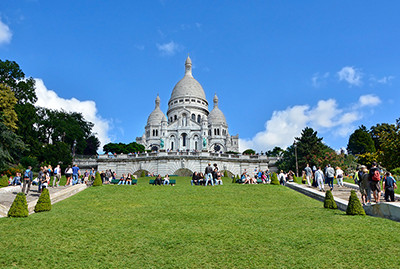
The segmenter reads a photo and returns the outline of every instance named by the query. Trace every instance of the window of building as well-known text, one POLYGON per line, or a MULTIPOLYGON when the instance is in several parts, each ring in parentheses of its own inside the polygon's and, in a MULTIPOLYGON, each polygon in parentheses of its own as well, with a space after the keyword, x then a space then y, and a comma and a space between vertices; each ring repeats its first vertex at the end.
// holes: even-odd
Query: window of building
POLYGON ((183 99, 179 100, 179 103, 182 103, 183 101, 183 99))
POLYGON ((199 114, 197 117, 197 121, 199 124, 201 120, 201 116, 199 114))
POLYGON ((187 135, 188 134, 184 133, 182 135, 182 146, 185 147, 186 147, 186 139, 187 135))
POLYGON ((189 102, 189 99, 185 99, 185 102, 189 102))
POLYGON ((220 135, 220 129, 217 129, 217 135, 220 135))
POLYGON ((178 120, 177 119, 177 115, 174 115, 174 121, 178 120))
POLYGON ((193 114, 192 113, 191 118, 194 122, 196 120, 196 116, 197 115, 193 114))

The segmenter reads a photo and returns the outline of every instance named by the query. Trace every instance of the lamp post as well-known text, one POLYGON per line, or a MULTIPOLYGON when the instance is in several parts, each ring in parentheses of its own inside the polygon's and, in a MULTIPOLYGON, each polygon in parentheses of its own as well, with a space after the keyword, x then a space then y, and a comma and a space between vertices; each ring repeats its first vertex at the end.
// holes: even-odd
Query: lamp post
POLYGON ((73 163, 75 160, 75 151, 77 142, 76 139, 75 139, 73 143, 73 153, 72 151, 73 155, 73 163))
POLYGON ((295 154, 296 168, 296 177, 298 177, 298 165, 297 150, 297 145, 295 140, 294 143, 295 154))

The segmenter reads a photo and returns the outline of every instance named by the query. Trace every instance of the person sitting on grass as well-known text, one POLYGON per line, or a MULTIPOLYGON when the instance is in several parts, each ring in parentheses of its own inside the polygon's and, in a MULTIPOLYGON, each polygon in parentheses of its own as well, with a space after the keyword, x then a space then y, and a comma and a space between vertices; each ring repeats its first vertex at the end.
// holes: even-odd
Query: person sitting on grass
POLYGON ((169 185, 169 182, 170 184, 168 173, 164 178, 163 185, 169 185))
POLYGON ((263 184, 266 184, 267 182, 267 176, 265 172, 262 172, 261 179, 263 184))
POLYGON ((252 178, 248 175, 244 173, 245 179, 243 183, 244 184, 252 184, 252 178))
POLYGON ((200 185, 204 185, 205 183, 204 175, 201 171, 198 175, 198 184, 200 185))
POLYGON ((199 185, 199 176, 197 172, 195 171, 192 176, 191 183, 192 187, 194 185, 199 185))
POLYGON ((128 174, 125 181, 125 185, 129 185, 127 184, 132 185, 132 177, 130 173, 128 173, 128 174))
POLYGON ((222 178, 222 176, 220 172, 217 172, 216 177, 216 185, 223 185, 222 178))
POLYGON ((162 185, 162 180, 163 182, 161 175, 159 174, 154 181, 154 185, 162 185))
POLYGON ((119 185, 124 185, 125 181, 125 174, 122 174, 122 176, 119 181, 118 184, 119 185))

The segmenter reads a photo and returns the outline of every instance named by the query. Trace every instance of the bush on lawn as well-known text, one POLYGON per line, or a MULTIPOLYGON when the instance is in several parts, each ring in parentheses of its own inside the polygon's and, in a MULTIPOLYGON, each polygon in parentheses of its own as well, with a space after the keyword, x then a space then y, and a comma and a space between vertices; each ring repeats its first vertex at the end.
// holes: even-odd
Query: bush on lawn
POLYGON ((146 174, 144 170, 141 172, 140 178, 141 176, 142 178, 146 176, 146 174))
POLYGON ((324 208, 335 209, 337 209, 337 205, 335 201, 331 191, 329 190, 327 191, 326 192, 324 203, 324 208))
POLYGON ((46 188, 44 188, 38 200, 34 209, 34 210, 37 214, 39 212, 50 211, 51 209, 51 202, 49 192, 50 191, 46 188))
POLYGON ((269 184, 276 185, 280 185, 280 183, 277 177, 277 173, 276 175, 275 171, 272 175, 271 179, 271 183, 269 184))
POLYGON ((21 193, 18 193, 11 206, 8 212, 8 217, 28 217, 29 213, 27 204, 26 197, 24 193, 20 192, 21 193))
POLYGON ((228 174, 226 170, 224 172, 224 177, 228 177, 228 174))
POLYGON ((7 187, 9 185, 8 178, 5 176, 4 176, 0 178, 0 187, 7 187))
POLYGON ((95 176, 95 179, 93 183, 93 186, 101 186, 103 185, 102 182, 101 178, 100 173, 97 172, 95 176))
POLYGON ((359 200, 355 191, 353 190, 352 189, 348 204, 346 211, 346 214, 349 215, 366 215, 366 214, 359 200))

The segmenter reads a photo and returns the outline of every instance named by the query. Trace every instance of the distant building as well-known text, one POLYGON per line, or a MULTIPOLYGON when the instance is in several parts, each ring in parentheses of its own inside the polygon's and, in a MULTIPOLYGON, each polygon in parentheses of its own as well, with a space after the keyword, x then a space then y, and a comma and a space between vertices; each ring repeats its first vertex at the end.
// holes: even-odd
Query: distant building
POLYGON ((204 91, 201 85, 192 75, 192 62, 188 56, 185 63, 185 75, 175 86, 172 92, 168 105, 167 117, 160 109, 160 99, 157 95, 155 102, 155 108, 149 115, 143 136, 136 138, 136 142, 145 146, 146 149, 156 151, 160 150, 177 151, 191 151, 232 152, 239 152, 239 139, 238 135, 232 136, 229 134, 227 122, 223 113, 218 106, 218 98, 216 94, 213 99, 214 106, 210 113, 208 107, 208 102, 204 91))

